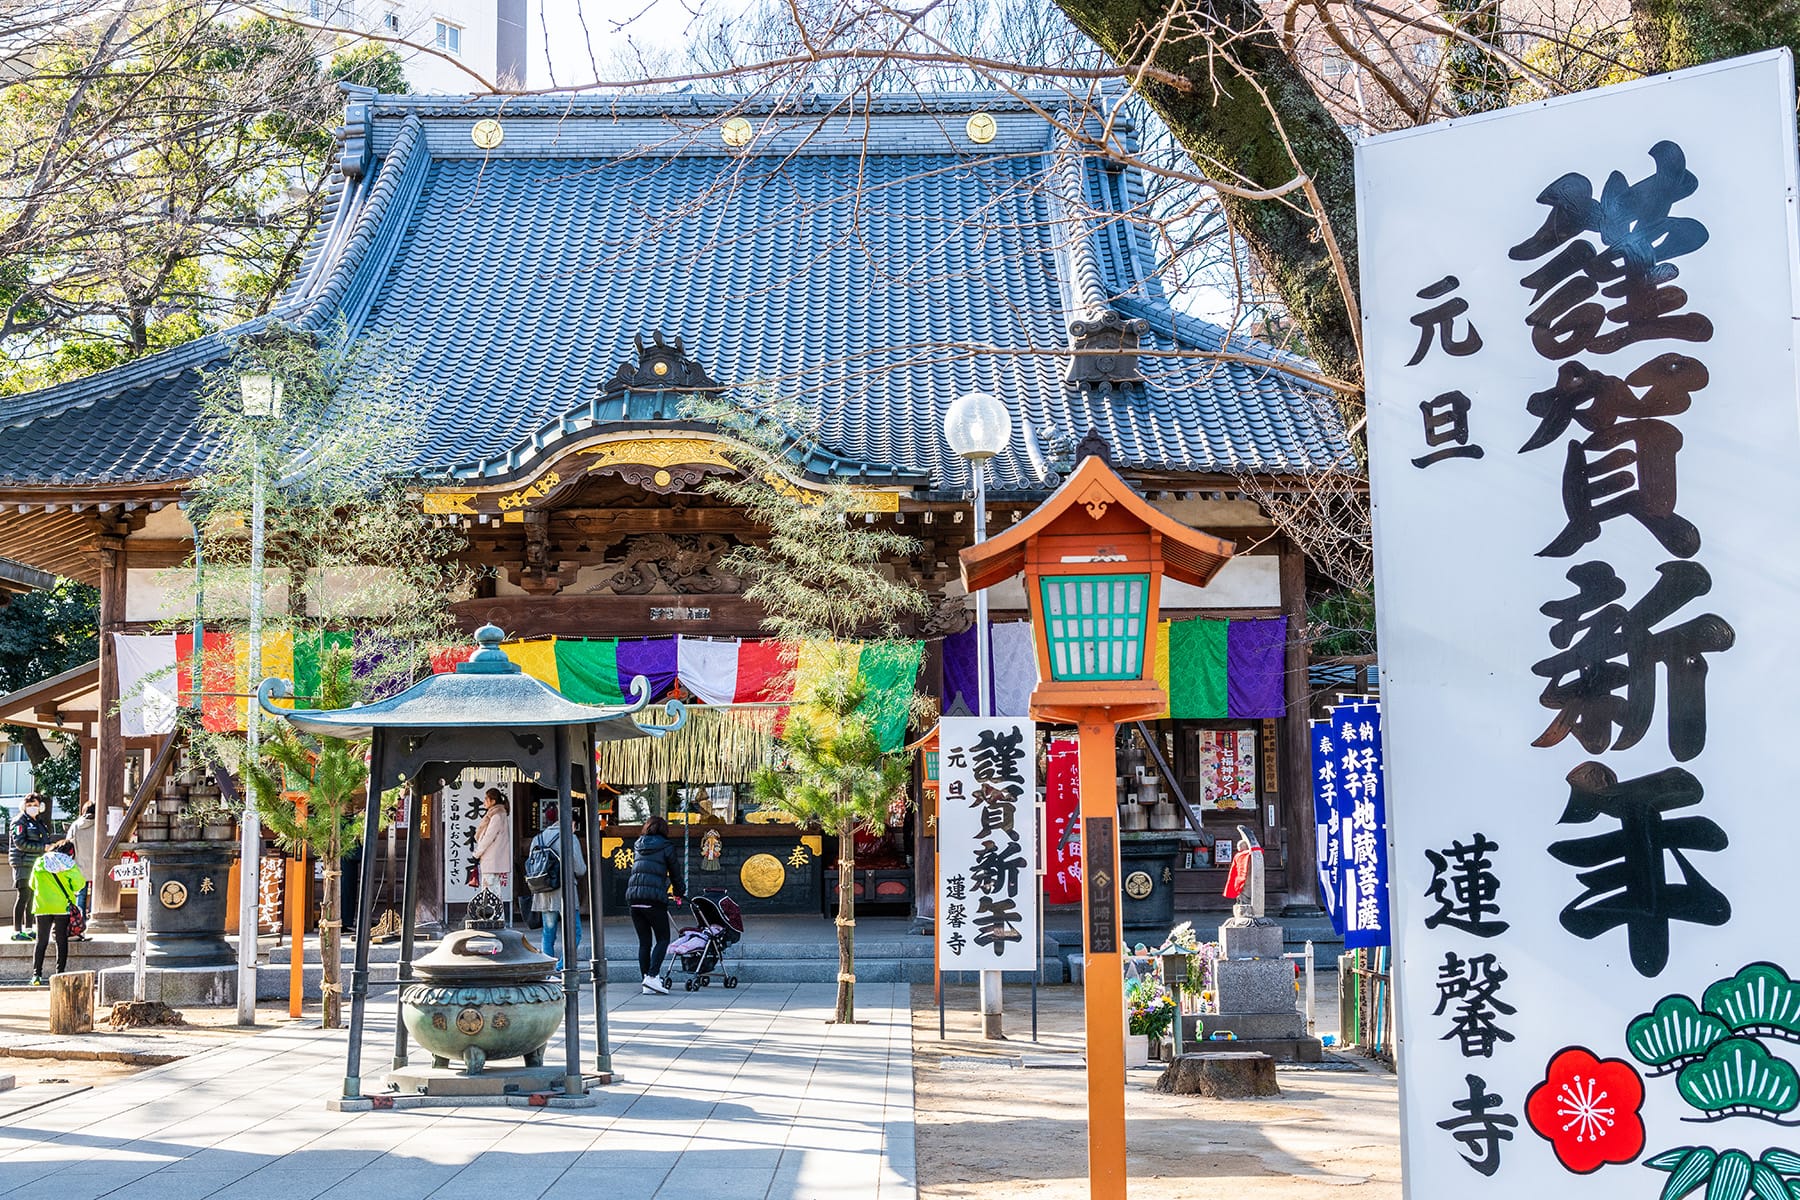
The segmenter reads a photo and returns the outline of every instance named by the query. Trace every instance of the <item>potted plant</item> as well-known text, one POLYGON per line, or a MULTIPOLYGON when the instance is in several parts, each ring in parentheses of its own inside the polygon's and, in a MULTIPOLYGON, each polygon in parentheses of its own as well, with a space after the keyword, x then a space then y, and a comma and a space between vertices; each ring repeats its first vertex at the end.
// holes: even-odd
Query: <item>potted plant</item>
POLYGON ((1125 984, 1130 1037, 1127 1044, 1127 1066, 1140 1065, 1148 1061, 1153 1047, 1159 1045, 1172 1024, 1176 1011, 1174 999, 1159 980, 1152 976, 1142 976, 1128 979, 1125 984))
POLYGON ((178 825, 196 827, 195 836, 208 841, 235 841, 236 813, 224 802, 217 789, 203 794, 194 794, 182 809, 177 821, 178 825))

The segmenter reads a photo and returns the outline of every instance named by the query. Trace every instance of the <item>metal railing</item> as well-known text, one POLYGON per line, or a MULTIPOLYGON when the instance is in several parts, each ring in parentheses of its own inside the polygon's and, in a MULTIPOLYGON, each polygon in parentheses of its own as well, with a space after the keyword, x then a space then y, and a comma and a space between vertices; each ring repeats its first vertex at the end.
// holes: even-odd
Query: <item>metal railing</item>
POLYGON ((1351 950, 1339 956, 1339 986, 1340 1038, 1360 1052, 1391 1065, 1394 1060, 1393 1027, 1393 998, 1389 948, 1351 950))

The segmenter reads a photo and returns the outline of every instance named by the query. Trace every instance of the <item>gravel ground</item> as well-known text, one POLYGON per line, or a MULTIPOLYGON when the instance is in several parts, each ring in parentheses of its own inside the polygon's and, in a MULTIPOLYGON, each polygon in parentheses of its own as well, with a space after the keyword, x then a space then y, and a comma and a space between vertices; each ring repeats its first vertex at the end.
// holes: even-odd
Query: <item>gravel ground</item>
MULTIPOLYGON (((1081 1054, 1081 988, 1072 986, 1040 988, 1040 1043, 1030 1042, 1029 992, 1021 988, 1006 992, 1008 1042, 981 1040, 973 986, 946 989, 948 1039, 939 1041, 932 987, 916 985, 912 995, 919 1193, 922 1199, 1003 1195, 1041 1200, 1085 1200, 1085 1072, 1077 1068, 1027 1065, 1039 1061, 1078 1064, 1081 1054)), ((1232 1200, 1258 1196, 1297 1200, 1324 1196, 1398 1200, 1400 1187, 1397 1091, 1393 1074, 1350 1058, 1360 1070, 1278 1071, 1283 1096, 1247 1102, 1161 1095, 1151 1090, 1160 1068, 1130 1070, 1127 1082, 1128 1170, 1132 1200, 1232 1200)))

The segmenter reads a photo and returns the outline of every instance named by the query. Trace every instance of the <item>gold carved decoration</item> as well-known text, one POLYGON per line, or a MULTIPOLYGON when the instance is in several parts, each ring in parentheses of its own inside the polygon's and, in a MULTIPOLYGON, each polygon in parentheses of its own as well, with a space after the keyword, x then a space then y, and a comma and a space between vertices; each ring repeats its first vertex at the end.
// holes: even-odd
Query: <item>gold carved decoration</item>
POLYGON ((761 853, 747 859, 740 870, 740 882, 750 895, 760 898, 772 897, 781 890, 786 878, 786 871, 781 861, 771 854, 761 853))
POLYGON ((721 125, 721 138, 728 146, 741 147, 748 144, 754 136, 754 127, 749 120, 741 116, 732 116, 721 125))
POLYGON ((1135 900, 1142 900, 1149 896, 1154 889, 1154 882, 1149 873, 1140 870, 1133 872, 1127 876, 1124 882, 1124 889, 1127 895, 1135 900))
POLYGON ((477 494, 471 491, 434 491, 425 493, 423 497, 423 511, 428 514, 466 514, 473 515, 476 511, 470 504, 477 494))
POLYGON ((504 130, 497 120, 486 118, 475 123, 470 134, 473 144, 484 150, 491 150, 498 147, 504 141, 504 130))
POLYGON ((984 112, 978 112, 968 118, 965 128, 970 140, 978 144, 986 144, 993 141, 997 131, 997 124, 994 117, 984 112))
POLYGON ((812 834, 810 835, 804 835, 800 838, 801 843, 809 847, 815 856, 822 855, 822 835, 812 834))
POLYGON ((701 438, 629 438, 607 442, 578 451, 581 455, 593 457, 588 469, 595 472, 609 467, 638 465, 659 468, 685 464, 711 464, 735 470, 736 466, 715 441, 701 438))
POLYGON ((1112 502, 1112 496, 1102 488, 1096 485, 1077 499, 1087 510, 1091 518, 1097 520, 1103 517, 1112 502))
POLYGON ((532 483, 500 498, 498 502, 499 509, 504 512, 527 507, 546 496, 563 482, 560 475, 556 471, 551 471, 532 483))
POLYGON ((185 905, 188 898, 188 892, 185 886, 178 881, 171 880, 164 883, 158 891, 158 897, 163 906, 168 909, 178 909, 185 905))

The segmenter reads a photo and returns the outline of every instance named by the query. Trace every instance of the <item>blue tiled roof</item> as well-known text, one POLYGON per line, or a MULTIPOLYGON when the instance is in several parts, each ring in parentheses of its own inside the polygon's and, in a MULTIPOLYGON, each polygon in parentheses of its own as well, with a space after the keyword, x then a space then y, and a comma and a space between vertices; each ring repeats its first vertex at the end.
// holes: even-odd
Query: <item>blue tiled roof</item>
MULTIPOLYGON (((480 473, 535 436, 645 418, 630 395, 608 395, 608 381, 640 336, 683 337, 687 354, 739 397, 792 397, 815 415, 819 470, 882 470, 960 489, 967 469, 942 446, 942 412, 959 393, 979 387, 1009 399, 1026 430, 994 464, 998 491, 1042 487, 1051 438, 1099 430, 1121 466, 1187 472, 1305 472, 1344 460, 1344 432, 1329 399, 1275 369, 1179 356, 1223 347, 1224 330, 1172 311, 1154 274, 1147 231, 1115 215, 1142 196, 1131 174, 1059 147, 1052 127, 1018 100, 985 94, 880 99, 868 114, 831 113, 831 98, 757 115, 758 140, 734 153, 708 124, 742 99, 680 96, 533 101, 382 97, 354 114, 325 229, 275 316, 319 329, 339 322, 419 348, 412 385, 434 399, 412 466, 427 475, 480 473), (1142 383, 1083 389, 1065 384, 1070 318, 1101 304, 1144 323, 1142 383), (985 147, 968 143, 963 119, 978 108, 997 115, 1001 136, 985 147), (507 140, 490 154, 471 144, 472 123, 489 115, 502 121, 507 140)), ((187 479, 204 455, 194 425, 200 375, 252 324, 70 384, 0 402, 0 484, 19 486, 187 479)), ((1300 366, 1267 347, 1237 339, 1227 349, 1300 366)))

